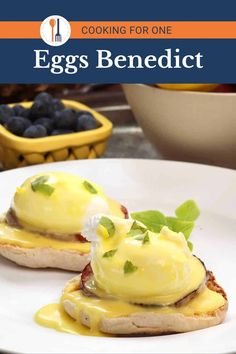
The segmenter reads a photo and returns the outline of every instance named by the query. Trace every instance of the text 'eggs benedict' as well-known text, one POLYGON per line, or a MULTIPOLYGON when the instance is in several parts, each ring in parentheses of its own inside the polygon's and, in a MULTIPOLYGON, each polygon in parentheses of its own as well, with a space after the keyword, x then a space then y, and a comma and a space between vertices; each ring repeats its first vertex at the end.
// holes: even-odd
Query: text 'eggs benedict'
POLYGON ((80 333, 89 335, 114 334, 124 335, 131 334, 157 334, 190 331, 216 325, 223 321, 227 310, 227 299, 223 290, 216 282, 212 273, 207 271, 203 263, 191 253, 183 233, 177 233, 164 226, 159 233, 152 232, 140 222, 131 219, 125 220, 118 217, 106 215, 93 217, 85 231, 86 236, 92 243, 92 255, 91 264, 87 265, 81 275, 71 280, 64 289, 60 304, 57 308, 55 304, 42 308, 36 315, 36 320, 39 324, 68 332, 73 327, 73 333, 80 333), (90 332, 85 332, 84 327, 90 328, 90 332))
POLYGON ((53 267, 78 271, 82 270, 89 261, 90 244, 81 233, 86 223, 88 218, 98 213, 106 213, 116 215, 122 217, 127 217, 127 211, 123 206, 107 197, 99 186, 86 180, 81 177, 67 173, 61 172, 45 172, 29 178, 16 190, 11 207, 0 225, 0 254, 22 265, 36 268, 45 267, 53 267))

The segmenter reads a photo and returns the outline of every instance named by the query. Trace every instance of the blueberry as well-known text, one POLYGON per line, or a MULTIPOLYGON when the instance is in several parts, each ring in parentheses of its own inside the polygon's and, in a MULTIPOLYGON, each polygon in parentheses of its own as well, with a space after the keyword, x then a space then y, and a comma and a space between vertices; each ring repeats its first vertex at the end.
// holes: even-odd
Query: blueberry
POLYGON ((5 125, 6 128, 15 135, 22 136, 24 132, 31 124, 31 123, 28 119, 21 117, 14 116, 14 117, 9 118, 5 125))
POLYGON ((42 125, 38 124, 36 125, 32 125, 26 129, 23 136, 27 138, 38 138, 47 136, 47 131, 45 127, 42 125))
POLYGON ((66 108, 61 111, 57 111, 54 116, 54 123, 56 128, 61 129, 72 129, 75 127, 76 121, 76 116, 75 111, 69 108, 66 108))
POLYGON ((79 117, 76 118, 75 131, 77 132, 84 131, 84 129, 79 119, 79 117))
POLYGON ((34 100, 36 102, 38 101, 43 103, 50 104, 52 103, 53 99, 53 98, 49 93, 45 92, 40 92, 42 93, 37 94, 34 100))
POLYGON ((21 116, 25 118, 29 118, 30 109, 29 108, 25 108, 24 106, 24 109, 21 114, 21 116))
POLYGON ((12 108, 11 108, 7 105, 3 104, 1 105, 0 106, 0 124, 3 124, 3 126, 12 115, 13 117, 13 112, 12 108))
POLYGON ((16 105, 12 108, 15 116, 20 116, 26 118, 28 118, 29 111, 30 110, 26 108, 21 105, 16 105))
POLYGON ((34 123, 34 125, 38 125, 39 124, 45 127, 47 131, 47 134, 50 135, 53 130, 54 127, 53 120, 49 118, 43 117, 42 118, 38 118, 34 123))
POLYGON ((98 127, 98 124, 96 120, 91 113, 87 112, 83 112, 81 115, 81 111, 79 115, 78 113, 76 124, 76 131, 90 130, 95 129, 98 127))
POLYGON ((30 110, 29 114, 29 118, 33 121, 39 118, 44 117, 50 117, 52 113, 52 111, 51 107, 47 103, 40 101, 35 101, 31 107, 30 110))
POLYGON ((89 112, 84 110, 81 110, 76 112, 77 113, 77 117, 82 116, 80 115, 86 114, 91 115, 93 117, 92 113, 89 112))
POLYGON ((74 133, 74 131, 69 129, 57 129, 53 130, 51 134, 52 136, 59 135, 74 133))
POLYGON ((63 110, 65 107, 61 100, 57 99, 53 99, 52 102, 52 108, 54 112, 63 110))

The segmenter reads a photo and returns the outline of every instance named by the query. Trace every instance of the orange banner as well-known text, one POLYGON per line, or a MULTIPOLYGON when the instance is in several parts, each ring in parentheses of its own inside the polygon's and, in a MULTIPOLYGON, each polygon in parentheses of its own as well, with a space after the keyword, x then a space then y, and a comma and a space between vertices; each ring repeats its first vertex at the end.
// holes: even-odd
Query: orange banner
MULTIPOLYGON (((149 22, 143 21, 136 22, 132 21, 107 21, 103 22, 99 21, 95 22, 89 21, 84 22, 75 21, 71 21, 71 38, 74 39, 130 39, 153 39, 157 38, 164 39, 227 39, 236 39, 236 21, 229 22, 221 21, 213 21, 215 22, 205 21, 188 22, 182 21, 149 22)), ((40 28, 41 22, 21 21, 18 22, 14 21, 0 22, 0 39, 40 39, 40 28)))

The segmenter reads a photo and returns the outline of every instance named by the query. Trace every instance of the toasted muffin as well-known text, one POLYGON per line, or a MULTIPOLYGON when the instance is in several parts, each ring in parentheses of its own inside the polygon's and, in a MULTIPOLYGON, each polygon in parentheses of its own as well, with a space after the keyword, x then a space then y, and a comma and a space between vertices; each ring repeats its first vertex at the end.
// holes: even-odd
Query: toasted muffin
MULTIPOLYGON (((188 304, 186 303, 182 306, 175 305, 170 307, 170 313, 155 313, 155 307, 151 308, 147 306, 145 312, 145 306, 140 305, 141 312, 136 305, 135 312, 126 316, 111 317, 109 316, 103 315, 98 323, 98 329, 103 333, 117 335, 156 335, 187 332, 202 329, 220 324, 224 321, 228 307, 228 303, 226 294, 222 287, 218 285, 212 272, 208 272, 208 279, 206 285, 207 289, 220 295, 224 300, 219 307, 209 311, 199 313, 197 312, 190 315, 186 315, 182 313, 182 308, 188 304)), ((78 313, 75 302, 66 297, 63 299, 63 305, 66 312, 77 321, 90 328, 92 321, 90 311, 86 311, 86 308, 78 313)), ((79 275, 66 284, 64 291, 67 294, 72 293, 81 289, 81 276, 79 275)), ((190 299, 190 303, 199 296, 199 293, 195 293, 195 296, 190 299)), ((92 301, 96 304, 98 299, 92 297, 92 301)), ((92 296, 85 293, 84 296, 90 296, 90 301, 92 296)))

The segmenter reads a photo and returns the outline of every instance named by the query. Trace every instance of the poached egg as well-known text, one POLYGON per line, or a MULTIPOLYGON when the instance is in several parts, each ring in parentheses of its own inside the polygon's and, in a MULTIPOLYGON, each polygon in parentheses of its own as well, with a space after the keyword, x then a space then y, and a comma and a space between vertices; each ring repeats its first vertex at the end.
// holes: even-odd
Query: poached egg
POLYGON ((98 185, 87 180, 79 176, 63 172, 46 172, 38 174, 27 179, 16 191, 12 205, 12 209, 20 225, 29 230, 58 234, 69 234, 80 233, 84 226, 87 219, 95 214, 100 213, 112 214, 122 217, 124 215, 121 209, 121 205, 107 197, 102 189, 98 185))
POLYGON ((173 304, 199 288, 205 282, 206 274, 205 267, 199 259, 193 256, 182 233, 178 233, 171 231, 167 226, 163 227, 160 233, 154 233, 146 229, 144 225, 131 219, 127 220, 109 216, 105 216, 106 223, 96 220, 97 225, 91 234, 85 236, 93 242, 91 266, 94 274, 95 286, 106 294, 130 302, 142 304, 159 305, 163 306, 173 304), (113 234, 109 236, 109 231, 110 225, 113 225, 113 234))

